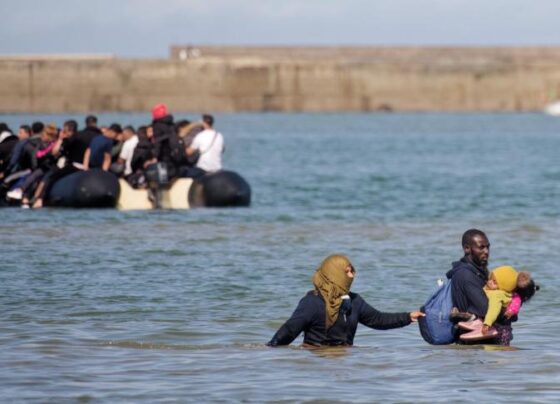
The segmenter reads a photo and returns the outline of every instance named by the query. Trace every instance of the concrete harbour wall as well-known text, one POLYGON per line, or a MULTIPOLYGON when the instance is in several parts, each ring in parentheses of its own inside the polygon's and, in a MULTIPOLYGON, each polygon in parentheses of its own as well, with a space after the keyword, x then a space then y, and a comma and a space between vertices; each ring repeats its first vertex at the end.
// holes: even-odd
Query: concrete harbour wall
POLYGON ((112 58, 0 57, 0 112, 67 112, 148 111, 154 103, 165 102, 175 111, 191 112, 201 111, 224 112, 249 111, 524 111, 541 110, 548 103, 560 99, 560 48, 281 48, 203 47, 181 55, 181 47, 173 47, 170 60, 137 60, 112 58))

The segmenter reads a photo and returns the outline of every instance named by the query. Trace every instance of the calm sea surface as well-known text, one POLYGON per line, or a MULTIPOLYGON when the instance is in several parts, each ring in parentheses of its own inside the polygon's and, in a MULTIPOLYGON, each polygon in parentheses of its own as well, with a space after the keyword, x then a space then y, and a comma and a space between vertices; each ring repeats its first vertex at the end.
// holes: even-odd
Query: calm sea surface
MULTIPOLYGON (((25 210, 5 207, 0 212, 0 402, 184 402, 188 401, 369 402, 560 402, 560 280, 558 267, 560 262, 560 120, 537 114, 236 114, 215 116, 226 141, 225 165, 246 178, 253 188, 253 205, 247 209, 204 209, 185 211, 121 212, 114 210, 25 210), (471 226, 486 230, 492 244, 490 266, 508 264, 531 271, 543 289, 522 309, 510 351, 478 347, 431 347, 421 339, 416 325, 384 332, 360 327, 353 348, 311 351, 300 348, 301 336, 291 347, 272 349, 264 345, 289 316, 302 296, 311 288, 310 275, 324 256, 337 251, 349 255, 359 273, 352 287, 373 306, 384 311, 414 310, 422 305, 452 261, 461 257, 460 236, 471 226)), ((39 118, 60 124, 70 116, 0 115, 12 128, 39 118)), ((148 114, 99 115, 101 123, 142 124, 148 114)))

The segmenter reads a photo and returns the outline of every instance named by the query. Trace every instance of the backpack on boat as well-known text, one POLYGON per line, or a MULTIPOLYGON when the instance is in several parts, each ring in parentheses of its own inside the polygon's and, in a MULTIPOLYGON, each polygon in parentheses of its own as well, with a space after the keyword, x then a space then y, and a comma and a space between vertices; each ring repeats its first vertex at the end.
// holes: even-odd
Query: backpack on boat
POLYGON ((451 280, 448 280, 435 291, 420 310, 425 313, 425 317, 419 317, 418 322, 421 335, 425 341, 433 345, 441 345, 450 344, 455 341, 455 330, 454 323, 450 320, 449 316, 453 307, 451 285, 451 280))

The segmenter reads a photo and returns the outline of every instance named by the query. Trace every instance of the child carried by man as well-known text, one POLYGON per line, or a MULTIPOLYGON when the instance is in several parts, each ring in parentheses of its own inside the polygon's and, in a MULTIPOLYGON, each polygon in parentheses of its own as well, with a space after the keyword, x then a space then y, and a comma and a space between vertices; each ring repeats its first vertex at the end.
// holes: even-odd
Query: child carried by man
POLYGON ((495 329, 494 324, 499 316, 503 309, 505 309, 504 316, 508 319, 519 313, 522 304, 530 300, 535 293, 540 288, 535 283, 528 272, 517 272, 512 266, 501 266, 496 268, 492 271, 488 280, 483 289, 488 298, 488 310, 483 320, 477 318, 473 315, 469 313, 460 313, 455 307, 451 314, 451 318, 460 318, 466 320, 457 323, 458 328, 469 331, 460 336, 460 341, 475 341, 494 338, 498 336, 499 332, 495 329))

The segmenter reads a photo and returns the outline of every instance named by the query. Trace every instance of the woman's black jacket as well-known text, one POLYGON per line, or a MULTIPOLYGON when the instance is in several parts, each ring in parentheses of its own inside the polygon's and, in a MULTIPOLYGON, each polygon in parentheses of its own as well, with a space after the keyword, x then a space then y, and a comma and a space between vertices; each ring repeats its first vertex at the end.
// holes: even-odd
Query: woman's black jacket
POLYGON ((349 293, 351 300, 350 310, 345 313, 340 312, 335 324, 329 330, 325 330, 325 323, 326 317, 325 304, 320 294, 315 291, 311 291, 303 297, 292 315, 276 333, 268 344, 269 346, 288 345, 303 331, 304 333, 304 344, 319 346, 324 345, 334 346, 339 345, 352 345, 358 323, 380 330, 402 327, 411 323, 410 314, 406 312, 400 313, 383 313, 370 306, 358 294, 349 293))

